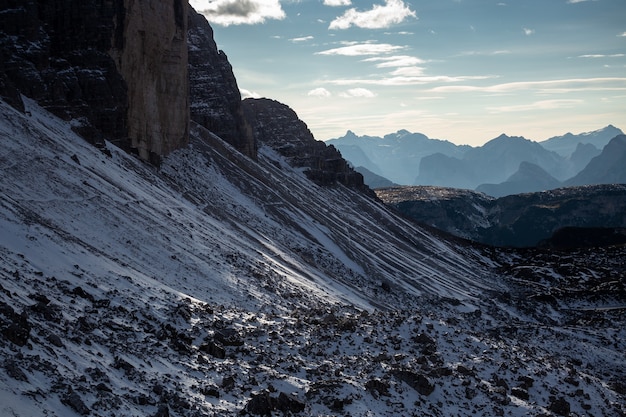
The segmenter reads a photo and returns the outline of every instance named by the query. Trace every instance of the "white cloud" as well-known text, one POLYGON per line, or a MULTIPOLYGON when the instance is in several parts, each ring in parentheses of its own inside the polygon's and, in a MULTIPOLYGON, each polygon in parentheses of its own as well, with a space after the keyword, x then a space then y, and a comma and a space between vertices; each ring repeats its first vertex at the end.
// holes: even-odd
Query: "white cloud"
POLYGON ((422 85, 432 83, 451 83, 472 80, 480 80, 489 78, 493 78, 493 76, 449 76, 442 75, 438 76, 421 76, 413 75, 411 76, 396 76, 373 79, 339 79, 328 81, 327 82, 337 85, 370 85, 393 86, 422 85))
POLYGON ((365 88, 353 88, 339 94, 341 97, 348 98, 370 98, 377 97, 375 93, 365 88))
POLYGON ((420 67, 416 67, 414 66, 412 67, 401 67, 396 69, 390 73, 392 76, 415 77, 422 77, 424 72, 424 68, 420 67))
POLYGON ((294 38, 288 40, 294 43, 305 42, 314 39, 314 37, 309 35, 309 36, 294 38))
POLYGON ((259 94, 255 92, 240 88, 240 92, 242 99, 249 98, 260 98, 263 97, 259 94))
POLYGON ((223 26, 246 24, 256 24, 263 23, 268 19, 282 20, 286 17, 279 0, 190 0, 189 4, 200 13, 204 15, 210 22, 223 26))
POLYGON ((315 54, 322 55, 333 55, 356 56, 377 55, 391 53, 405 48, 404 46, 400 46, 388 44, 366 43, 357 43, 341 47, 318 52, 315 54))
POLYGON ((526 28, 524 26, 523 30, 524 34, 528 36, 529 36, 535 33, 535 31, 534 29, 526 28))
POLYGON ((327 6, 337 7, 338 6, 350 6, 351 4, 351 0, 324 0, 323 4, 327 6))
POLYGON ((446 86, 435 87, 429 91, 433 92, 445 93, 464 92, 506 93, 517 91, 530 90, 534 89, 542 92, 566 92, 584 90, 605 90, 609 91, 616 90, 623 90, 626 85, 626 78, 619 78, 614 77, 610 78, 566 79, 559 80, 516 82, 484 86, 472 86, 466 85, 446 86))
POLYGON ((626 32, 624 32, 622 33, 616 36, 621 37, 626 37, 626 32))
POLYGON ((589 54, 577 56, 580 58, 613 58, 622 57, 626 56, 626 54, 619 53, 621 54, 613 54, 609 55, 599 54, 589 54))
POLYGON ((400 23, 410 17, 417 18, 415 12, 411 10, 402 0, 385 0, 385 5, 374 5, 372 9, 367 11, 358 11, 355 7, 344 12, 344 14, 334 19, 329 25, 329 29, 347 29, 353 26, 368 29, 376 29, 387 28, 400 23))
POLYGON ((555 100, 543 100, 528 104, 515 105, 495 107, 488 107, 487 109, 492 113, 498 113, 519 112, 543 110, 549 110, 567 108, 573 107, 584 102, 584 100, 574 99, 557 99, 555 100))
POLYGON ((321 88, 316 88, 312 90, 310 90, 307 94, 308 96, 321 97, 329 97, 332 95, 331 92, 324 88, 320 87, 321 88))
POLYGON ((407 67, 422 64, 428 62, 417 57, 404 55, 396 55, 398 56, 381 57, 377 57, 367 58, 362 61, 367 62, 379 62, 375 67, 382 68, 407 67))

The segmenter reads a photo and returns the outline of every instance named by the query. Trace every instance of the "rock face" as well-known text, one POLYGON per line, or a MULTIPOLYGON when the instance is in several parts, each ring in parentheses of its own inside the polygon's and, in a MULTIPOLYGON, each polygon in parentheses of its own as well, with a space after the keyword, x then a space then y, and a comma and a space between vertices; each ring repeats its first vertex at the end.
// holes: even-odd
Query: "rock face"
POLYGON ((126 149, 135 148, 144 160, 153 160, 187 143, 189 114, 186 34, 187 22, 185 18, 188 6, 186 0, 176 0, 172 2, 123 0, 103 1, 54 0, 43 2, 31 0, 21 2, 9 1, 0 4, 0 95, 17 108, 23 109, 20 93, 37 101, 50 111, 67 120, 71 120, 75 130, 92 143, 101 144, 107 139, 126 149))
POLYGON ((339 183, 352 187, 369 191, 368 187, 364 184, 362 175, 352 169, 334 146, 328 146, 323 142, 315 140, 312 134, 306 125, 291 108, 274 100, 266 99, 247 99, 243 101, 244 112, 248 123, 252 126, 254 137, 259 145, 266 145, 274 149, 287 158, 292 166, 309 168, 306 173, 309 178, 320 185, 331 185, 339 183))
POLYGON ((101 143, 104 137, 120 144, 127 138, 126 115, 128 107, 126 96, 126 84, 108 53, 113 44, 123 44, 124 33, 113 30, 117 22, 123 21, 124 5, 122 0, 104 2, 69 0, 60 0, 41 2, 31 0, 22 2, 8 1, 0 3, 0 95, 17 108, 23 110, 20 93, 37 101, 50 111, 67 120, 73 120, 73 126, 80 134, 93 143, 101 143))
POLYGON ((160 157, 188 143, 189 117, 187 34, 187 11, 188 5, 186 0, 174 0, 173 2, 124 0, 124 10, 117 15, 115 30, 116 41, 110 52, 118 68, 128 87, 128 133, 132 148, 136 149, 142 159, 154 162, 160 157))
POLYGON ((219 136, 244 154, 252 158, 256 158, 256 148, 251 129, 244 119, 240 92, 230 64, 224 52, 218 49, 213 37, 213 31, 206 19, 189 7, 188 22, 188 45, 190 88, 190 110, 192 119, 219 136))

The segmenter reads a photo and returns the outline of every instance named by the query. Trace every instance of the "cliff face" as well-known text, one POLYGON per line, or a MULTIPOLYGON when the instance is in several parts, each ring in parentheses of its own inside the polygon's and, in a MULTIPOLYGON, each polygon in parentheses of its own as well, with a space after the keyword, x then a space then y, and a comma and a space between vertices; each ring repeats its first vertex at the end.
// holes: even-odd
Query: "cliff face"
POLYGON ((50 111, 67 120, 71 120, 74 127, 83 137, 96 144, 107 139, 126 149, 136 149, 142 159, 153 161, 188 142, 188 85, 186 31, 187 0, 176 0, 172 2, 125 0, 53 0, 44 2, 28 1, 0 1, 0 95, 18 109, 24 109, 19 93, 34 99, 50 111))
POLYGON ((242 102, 245 115, 248 122, 252 127, 255 140, 260 144, 264 144, 274 149, 287 158, 292 166, 309 168, 305 173, 310 179, 320 185, 331 185, 339 183, 371 193, 370 189, 364 184, 362 175, 352 169, 334 146, 327 146, 324 142, 315 140, 312 134, 306 125, 291 108, 274 100, 266 99, 247 99, 242 102))
POLYGON ((256 148, 251 129, 244 119, 240 92, 230 64, 224 52, 218 49, 213 37, 213 31, 206 19, 191 8, 189 8, 188 22, 189 26, 188 36, 190 91, 190 113, 193 120, 219 136, 244 154, 254 159, 256 158, 256 148))
POLYGON ((107 1, 57 0, 44 2, 30 1, 0 1, 0 95, 16 108, 23 110, 20 93, 37 101, 46 108, 66 120, 73 120, 73 126, 83 137, 94 143, 101 143, 104 137, 120 144, 126 139, 126 112, 128 107, 126 99, 126 84, 108 53, 113 41, 122 40, 122 34, 114 31, 115 22, 124 16, 123 0, 107 1))

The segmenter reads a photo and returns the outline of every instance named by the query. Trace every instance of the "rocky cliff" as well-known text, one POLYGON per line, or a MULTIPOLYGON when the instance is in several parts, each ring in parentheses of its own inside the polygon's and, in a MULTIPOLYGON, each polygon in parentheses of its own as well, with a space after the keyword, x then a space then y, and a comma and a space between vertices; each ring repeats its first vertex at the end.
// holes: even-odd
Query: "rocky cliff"
POLYGON ((127 120, 131 147, 137 151, 142 159, 157 162, 159 158, 188 143, 189 117, 189 88, 187 42, 187 0, 174 0, 173 2, 124 0, 124 9, 116 18, 115 32, 120 33, 110 52, 118 68, 128 87, 127 94, 128 105, 127 120))
POLYGON ((153 160, 187 143, 189 113, 186 33, 187 27, 187 0, 176 0, 172 2, 123 0, 103 1, 53 0, 44 2, 30 1, 5 1, 0 3, 0 95, 17 108, 23 109, 20 94, 33 98, 55 114, 72 122, 74 129, 91 142, 101 145, 105 138, 126 149, 136 149, 142 159, 153 160))
POLYGON ((252 129, 254 137, 259 145, 266 145, 274 149, 287 158, 292 166, 307 168, 305 172, 308 177, 319 185, 331 185, 338 183, 370 192, 369 188, 364 184, 362 175, 352 169, 334 146, 327 146, 324 142, 315 140, 312 134, 304 122, 298 118, 297 114, 286 105, 270 99, 247 99, 242 102, 245 116, 252 129))
POLYGON ((225 53, 218 49, 213 37, 213 31, 206 19, 191 8, 189 8, 188 52, 189 57, 190 97, 190 106, 191 118, 234 146, 239 151, 252 158, 256 158, 256 147, 250 126, 246 122, 243 115, 240 92, 230 64, 225 53))

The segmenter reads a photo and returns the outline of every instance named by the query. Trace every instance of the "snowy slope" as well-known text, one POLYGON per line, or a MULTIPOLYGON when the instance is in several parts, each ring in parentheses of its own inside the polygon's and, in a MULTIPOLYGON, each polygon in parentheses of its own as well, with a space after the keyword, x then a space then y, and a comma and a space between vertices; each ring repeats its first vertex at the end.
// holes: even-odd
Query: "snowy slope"
MULTIPOLYGON (((250 414, 351 415, 466 415, 472 410, 483 415, 559 414, 566 406, 578 414, 611 415, 623 412, 624 329, 619 297, 603 301, 603 316, 612 322, 587 331, 556 306, 528 301, 522 277, 502 272, 519 270, 529 259, 505 253, 492 253, 434 235, 397 216, 381 203, 343 186, 321 189, 288 165, 270 148, 261 149, 258 163, 244 157, 205 129, 193 125, 191 145, 169 156, 158 171, 108 144, 109 157, 86 143, 64 123, 27 100, 26 116, 1 103, 0 145, 0 355, 4 372, 0 374, 0 415, 181 415, 235 415, 245 408, 250 414)), ((532 285, 562 285, 556 265, 541 264, 547 279, 532 285)), ((588 264, 580 282, 606 279, 588 264)), ((580 308, 580 300, 567 300, 560 307, 580 308)), ((584 303, 585 308, 594 309, 598 303, 584 303)))

